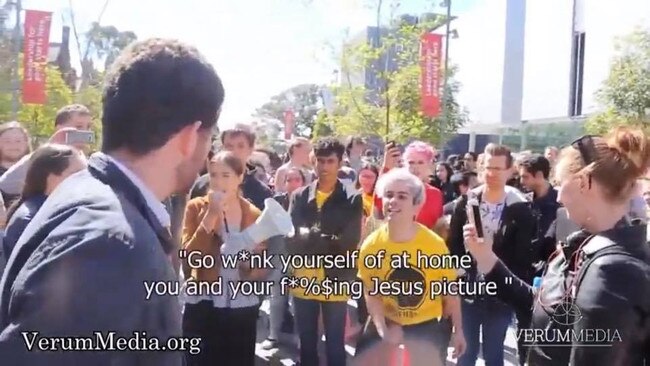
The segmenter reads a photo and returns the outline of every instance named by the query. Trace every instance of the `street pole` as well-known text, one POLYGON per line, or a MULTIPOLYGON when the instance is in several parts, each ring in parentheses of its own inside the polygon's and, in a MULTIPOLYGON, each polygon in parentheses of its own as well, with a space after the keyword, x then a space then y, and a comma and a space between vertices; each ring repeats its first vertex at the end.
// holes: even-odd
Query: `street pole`
POLYGON ((20 42, 21 28, 21 22, 22 0, 16 0, 14 6, 15 4, 16 16, 16 24, 14 30, 15 63, 13 76, 12 107, 12 112, 13 120, 18 120, 19 99, 20 81, 19 68, 20 70, 20 52, 21 46, 20 42))
POLYGON ((444 69, 444 81, 443 98, 442 113, 445 123, 447 123, 447 102, 448 84, 449 72, 448 68, 449 64, 449 56, 450 36, 451 8, 451 4, 452 0, 444 0, 447 7, 446 23, 445 44, 444 69))

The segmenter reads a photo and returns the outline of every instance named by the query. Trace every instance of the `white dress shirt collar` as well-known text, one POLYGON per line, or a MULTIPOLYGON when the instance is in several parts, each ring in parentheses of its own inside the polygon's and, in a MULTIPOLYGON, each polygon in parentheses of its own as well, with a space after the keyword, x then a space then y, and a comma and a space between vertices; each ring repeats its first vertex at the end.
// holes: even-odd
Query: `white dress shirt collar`
POLYGON ((164 204, 158 200, 154 194, 144 183, 141 179, 122 163, 113 157, 101 152, 95 153, 108 159, 116 165, 132 182, 139 190, 143 196, 147 204, 159 221, 162 226, 167 227, 171 226, 171 218, 164 204))

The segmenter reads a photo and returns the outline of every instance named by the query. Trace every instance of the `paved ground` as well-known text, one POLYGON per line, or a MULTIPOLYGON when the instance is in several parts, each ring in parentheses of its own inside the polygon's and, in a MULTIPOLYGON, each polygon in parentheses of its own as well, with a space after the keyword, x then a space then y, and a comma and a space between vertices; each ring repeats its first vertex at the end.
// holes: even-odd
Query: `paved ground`
MULTIPOLYGON (((290 366, 295 365, 298 358, 298 350, 296 341, 293 345, 284 346, 280 349, 270 350, 269 351, 262 349, 261 344, 266 338, 268 333, 268 300, 263 303, 261 310, 261 315, 258 324, 258 342, 256 348, 256 353, 258 357, 258 361, 256 366, 290 366)), ((505 344, 505 350, 506 366, 517 366, 515 330, 511 328, 508 332, 505 344)), ((349 361, 354 354, 354 349, 353 345, 345 345, 349 361)), ((447 362, 447 366, 456 365, 456 359, 448 358, 447 362)), ((484 361, 480 359, 476 362, 476 366, 485 366, 484 361)), ((355 304, 352 300, 349 304, 352 309, 354 309, 355 304)))

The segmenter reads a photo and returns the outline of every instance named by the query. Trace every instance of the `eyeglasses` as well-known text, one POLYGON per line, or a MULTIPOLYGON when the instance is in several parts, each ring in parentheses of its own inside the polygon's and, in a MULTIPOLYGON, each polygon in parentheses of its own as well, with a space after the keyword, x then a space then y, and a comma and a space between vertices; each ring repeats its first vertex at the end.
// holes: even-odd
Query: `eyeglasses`
POLYGON ((595 135, 586 135, 577 139, 570 145, 578 150, 585 164, 588 165, 596 161, 597 155, 594 140, 595 135))

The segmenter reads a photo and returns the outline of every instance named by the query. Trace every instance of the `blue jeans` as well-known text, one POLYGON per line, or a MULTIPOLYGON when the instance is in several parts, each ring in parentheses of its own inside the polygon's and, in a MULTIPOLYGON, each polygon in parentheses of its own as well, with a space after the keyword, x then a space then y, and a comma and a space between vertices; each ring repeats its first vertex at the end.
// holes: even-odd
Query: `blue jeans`
POLYGON ((322 310, 324 327, 326 339, 326 357, 328 366, 346 366, 345 335, 345 329, 347 309, 347 302, 329 302, 314 300, 308 300, 294 297, 295 316, 300 342, 300 363, 304 366, 319 365, 318 348, 319 338, 319 316, 322 310))
POLYGON ((495 299, 487 298, 489 299, 475 299, 473 303, 469 303, 463 300, 461 305, 464 335, 465 335, 467 346, 466 352, 458 359, 458 366, 474 366, 476 363, 481 343, 480 336, 482 326, 483 344, 483 356, 486 366, 504 366, 504 343, 507 330, 513 318, 513 312, 511 308, 495 299))

